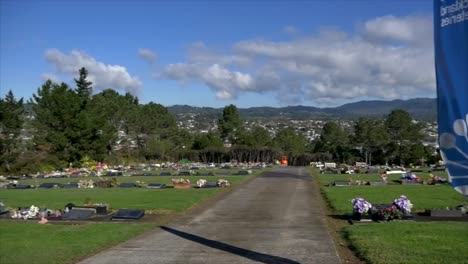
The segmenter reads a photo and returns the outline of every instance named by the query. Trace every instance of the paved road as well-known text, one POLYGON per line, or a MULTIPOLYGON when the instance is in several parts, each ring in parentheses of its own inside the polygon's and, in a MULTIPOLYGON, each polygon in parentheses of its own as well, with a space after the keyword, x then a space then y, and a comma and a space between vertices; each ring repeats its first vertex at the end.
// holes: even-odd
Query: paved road
POLYGON ((312 263, 330 264, 340 263, 335 247, 325 225, 324 214, 316 198, 317 194, 306 168, 286 167, 260 176, 226 195, 206 210, 186 216, 169 225, 132 240, 128 241, 80 262, 80 264, 99 263, 201 263, 205 264, 216 263, 312 263))

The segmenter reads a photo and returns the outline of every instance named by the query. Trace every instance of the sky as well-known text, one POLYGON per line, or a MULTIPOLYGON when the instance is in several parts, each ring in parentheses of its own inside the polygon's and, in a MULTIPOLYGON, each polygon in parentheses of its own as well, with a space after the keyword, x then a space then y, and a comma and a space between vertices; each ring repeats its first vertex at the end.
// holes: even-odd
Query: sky
POLYGON ((222 107, 234 103, 237 107, 304 105, 327 107, 363 100, 389 100, 436 96, 433 47, 432 0, 312 0, 295 1, 267 0, 208 1, 92 0, 70 1, 46 0, 0 0, 0 94, 2 98, 10 89, 18 97, 29 99, 47 79, 68 83, 73 87, 79 68, 86 67, 96 93, 109 88, 122 93, 129 92, 138 97, 142 103, 155 102, 167 106, 181 104, 196 106, 222 107))

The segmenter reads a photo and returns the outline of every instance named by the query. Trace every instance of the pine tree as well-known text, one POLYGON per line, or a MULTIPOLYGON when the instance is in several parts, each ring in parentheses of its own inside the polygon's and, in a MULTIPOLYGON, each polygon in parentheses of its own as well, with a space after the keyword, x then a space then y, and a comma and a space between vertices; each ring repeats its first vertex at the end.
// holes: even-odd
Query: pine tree
POLYGON ((23 99, 17 100, 14 96, 11 90, 7 94, 4 99, 0 98, 0 169, 7 171, 10 171, 11 166, 19 155, 19 151, 20 135, 23 124, 23 114, 24 110, 23 105, 23 99))
POLYGON ((76 89, 77 93, 80 97, 88 99, 91 96, 92 92, 92 82, 87 80, 88 74, 88 72, 86 68, 82 67, 79 71, 79 77, 78 79, 74 79, 77 87, 76 89))

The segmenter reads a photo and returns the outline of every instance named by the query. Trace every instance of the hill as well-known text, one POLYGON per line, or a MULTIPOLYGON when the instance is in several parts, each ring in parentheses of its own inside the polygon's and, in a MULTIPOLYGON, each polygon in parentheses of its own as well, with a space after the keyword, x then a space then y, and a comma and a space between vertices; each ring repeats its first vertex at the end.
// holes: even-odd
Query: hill
MULTIPOLYGON (((320 108, 309 106, 290 106, 277 108, 273 107, 261 107, 239 108, 239 112, 242 118, 247 119, 293 119, 297 120, 310 119, 355 119, 361 117, 383 117, 395 109, 402 109, 409 112, 415 120, 436 121, 437 115, 437 104, 436 99, 426 98, 414 98, 416 99, 386 101, 382 100, 364 101, 355 102, 332 108, 320 108)), ((211 120, 219 118, 221 116, 223 108, 199 107, 194 107, 186 105, 175 105, 167 107, 169 111, 179 117, 189 114, 196 114, 199 118, 211 120)))

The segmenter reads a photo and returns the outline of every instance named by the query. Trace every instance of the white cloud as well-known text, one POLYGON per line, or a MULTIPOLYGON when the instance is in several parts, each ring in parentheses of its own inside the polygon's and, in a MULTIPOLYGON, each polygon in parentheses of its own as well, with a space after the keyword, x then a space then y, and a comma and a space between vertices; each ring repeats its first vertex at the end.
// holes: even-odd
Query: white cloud
POLYGON ((190 48, 186 62, 167 65, 160 75, 160 77, 186 82, 200 82, 210 87, 215 93, 218 99, 232 99, 245 92, 272 93, 283 103, 298 103, 308 101, 317 104, 352 101, 364 99, 393 99, 435 95, 435 83, 432 38, 432 23, 429 17, 418 16, 402 17, 385 16, 368 21, 356 33, 350 34, 334 29, 323 30, 318 34, 286 41, 271 41, 258 39, 241 41, 233 44, 231 51, 224 54, 216 53, 201 43, 196 43, 190 48))
POLYGON ((140 48, 138 51, 138 53, 139 57, 143 59, 147 62, 151 64, 152 64, 156 61, 157 57, 157 54, 151 50, 149 49, 144 48, 140 48))
POLYGON ((95 90, 112 89, 121 89, 136 95, 142 84, 138 77, 132 77, 124 66, 107 64, 98 61, 94 58, 81 51, 73 50, 67 55, 56 49, 48 49, 45 53, 45 59, 55 66, 55 70, 59 73, 64 73, 76 77, 79 69, 84 66, 88 71, 88 79, 93 82, 93 86, 95 90))

